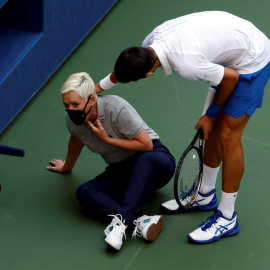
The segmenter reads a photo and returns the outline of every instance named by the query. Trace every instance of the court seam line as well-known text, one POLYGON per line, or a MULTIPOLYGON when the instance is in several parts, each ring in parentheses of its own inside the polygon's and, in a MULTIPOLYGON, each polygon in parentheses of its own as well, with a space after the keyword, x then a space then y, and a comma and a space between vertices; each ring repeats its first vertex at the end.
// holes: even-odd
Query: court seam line
POLYGON ((128 268, 139 253, 141 250, 144 244, 141 244, 141 245, 138 249, 137 251, 128 263, 123 270, 129 269, 128 268))
POLYGON ((251 138, 246 136, 242 136, 243 139, 249 140, 253 142, 257 143, 261 145, 266 146, 269 148, 270 148, 270 144, 266 143, 256 139, 251 138))

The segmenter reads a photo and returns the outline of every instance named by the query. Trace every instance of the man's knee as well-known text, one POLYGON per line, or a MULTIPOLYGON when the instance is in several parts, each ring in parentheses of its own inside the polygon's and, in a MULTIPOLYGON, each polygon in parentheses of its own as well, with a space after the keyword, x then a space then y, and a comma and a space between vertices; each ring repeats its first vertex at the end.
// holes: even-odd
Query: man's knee
POLYGON ((219 136, 220 142, 223 149, 224 150, 230 150, 236 147, 237 147, 238 144, 241 143, 241 137, 237 132, 227 129, 222 129, 221 131, 220 129, 219 136))

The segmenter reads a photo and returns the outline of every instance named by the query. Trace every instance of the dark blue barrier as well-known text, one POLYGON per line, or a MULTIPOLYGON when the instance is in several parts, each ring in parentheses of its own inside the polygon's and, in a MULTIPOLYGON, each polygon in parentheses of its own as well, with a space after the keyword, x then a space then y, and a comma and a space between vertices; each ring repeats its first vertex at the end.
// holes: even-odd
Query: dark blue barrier
POLYGON ((91 31, 109 10, 118 0, 8 0, 0 0, 0 97, 1 101, 0 110, 0 134, 37 92, 71 53, 91 31))

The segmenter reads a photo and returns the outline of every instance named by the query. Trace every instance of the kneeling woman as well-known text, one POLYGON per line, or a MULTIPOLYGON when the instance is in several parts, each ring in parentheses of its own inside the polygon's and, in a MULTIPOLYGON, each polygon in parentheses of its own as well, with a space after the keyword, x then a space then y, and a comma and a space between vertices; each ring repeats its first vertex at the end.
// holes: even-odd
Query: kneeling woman
POLYGON ((149 241, 155 241, 163 226, 163 217, 158 215, 150 216, 139 214, 139 209, 151 192, 166 185, 173 176, 175 169, 175 160, 167 148, 160 142, 159 137, 142 119, 133 107, 126 100, 114 95, 101 96, 97 97, 94 83, 87 73, 82 72, 71 75, 63 85, 61 92, 66 112, 66 121, 68 129, 71 135, 66 160, 53 159, 47 169, 54 172, 64 173, 71 172, 84 146, 88 147, 92 151, 101 155, 108 165, 103 173, 80 186, 77 191, 77 198, 81 205, 83 210, 96 216, 109 219, 110 224, 105 230, 107 244, 117 250, 121 248, 127 226, 135 226, 133 236, 142 236, 149 241))

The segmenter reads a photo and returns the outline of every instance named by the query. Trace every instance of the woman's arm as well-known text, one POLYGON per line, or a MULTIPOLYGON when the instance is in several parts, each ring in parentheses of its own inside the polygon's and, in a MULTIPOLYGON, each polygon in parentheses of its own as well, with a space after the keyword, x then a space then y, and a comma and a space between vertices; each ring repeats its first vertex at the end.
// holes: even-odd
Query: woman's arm
POLYGON ((45 169, 52 171, 62 173, 67 173, 71 172, 81 152, 84 145, 79 139, 73 136, 71 136, 69 141, 67 157, 66 156, 66 161, 63 161, 59 159, 57 159, 51 160, 49 163, 53 166, 49 166, 45 169))
POLYGON ((145 152, 152 151, 153 147, 153 144, 151 139, 146 130, 144 129, 132 139, 124 139, 112 138, 108 136, 102 125, 98 119, 97 122, 97 126, 95 126, 89 121, 88 120, 88 125, 96 136, 100 138, 99 139, 105 143, 123 148, 128 150, 145 152))

